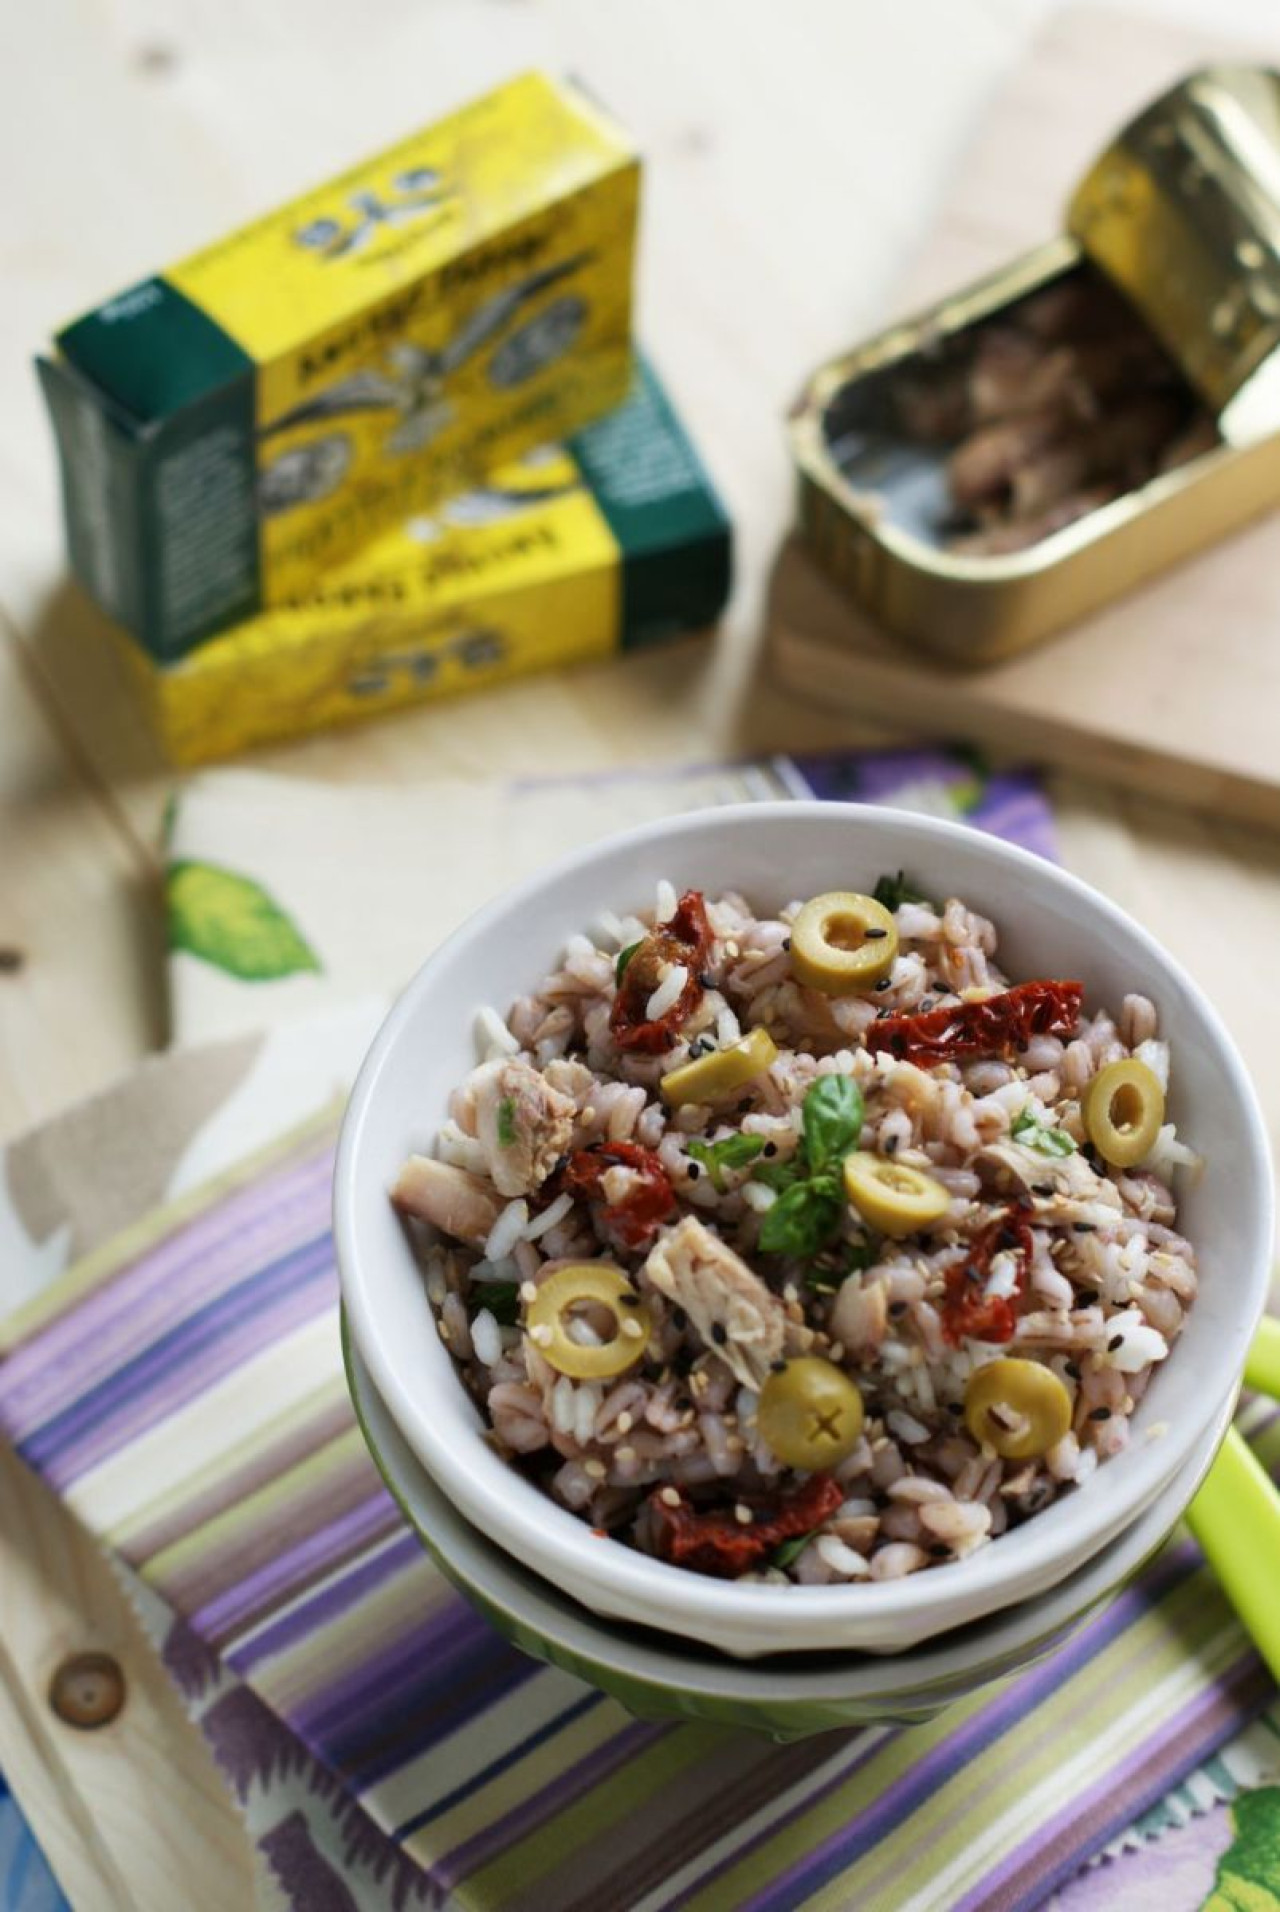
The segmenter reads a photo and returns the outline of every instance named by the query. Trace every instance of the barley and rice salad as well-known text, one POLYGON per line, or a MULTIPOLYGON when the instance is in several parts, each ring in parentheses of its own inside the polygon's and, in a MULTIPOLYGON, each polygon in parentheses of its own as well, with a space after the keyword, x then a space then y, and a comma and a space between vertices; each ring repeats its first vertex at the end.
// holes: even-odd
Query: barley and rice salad
POLYGON ((829 893, 761 918, 743 896, 659 888, 653 909, 570 936, 558 967, 502 1017, 486 1008, 477 1019, 481 1063, 455 1091, 432 1157, 411 1156, 391 1193, 420 1240, 428 1295, 442 1335, 500 1454, 599 1533, 707 1575, 786 1584, 892 1579, 962 1558, 1045 1508, 1127 1444, 1131 1414, 1177 1337, 1196 1292, 1195 1250, 1178 1231, 1174 1175, 1197 1160, 1164 1118, 1171 1059, 1154 1004, 1141 994, 1086 1009, 1076 980, 1009 981, 997 963, 997 927, 957 898, 927 899, 895 872, 864 893, 829 893))

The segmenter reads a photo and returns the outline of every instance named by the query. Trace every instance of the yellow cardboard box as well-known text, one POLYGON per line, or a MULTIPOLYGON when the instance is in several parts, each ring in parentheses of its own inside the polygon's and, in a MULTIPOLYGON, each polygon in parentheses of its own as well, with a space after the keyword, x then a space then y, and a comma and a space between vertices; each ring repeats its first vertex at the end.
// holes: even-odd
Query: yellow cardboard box
POLYGON ((528 672, 630 649, 713 623, 724 603, 730 581, 730 530, 724 511, 653 371, 640 360, 628 403, 560 446, 531 453, 494 473, 482 487, 444 502, 383 535, 356 559, 334 569, 304 601, 261 614, 214 638, 171 665, 158 665, 123 631, 115 639, 169 758, 182 765, 224 757, 259 742, 347 722, 420 700, 483 687, 528 672))
POLYGON ((71 566, 95 600, 161 660, 178 657, 219 629, 308 591, 323 568, 349 557, 376 534, 533 445, 562 438, 622 399, 630 376, 631 279, 640 167, 632 147, 576 87, 530 73, 161 274, 129 289, 64 329, 39 369, 59 444, 71 566))

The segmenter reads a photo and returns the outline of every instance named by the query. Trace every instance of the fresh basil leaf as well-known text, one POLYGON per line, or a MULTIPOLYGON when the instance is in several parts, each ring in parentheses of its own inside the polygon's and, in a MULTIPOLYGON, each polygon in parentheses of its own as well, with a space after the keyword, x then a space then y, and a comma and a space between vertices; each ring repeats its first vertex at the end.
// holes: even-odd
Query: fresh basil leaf
POLYGON ((627 966, 641 945, 643 938, 622 949, 615 960, 615 985, 621 985, 627 966))
POLYGON ((770 1565, 782 1569, 790 1567, 809 1544, 822 1531, 816 1528, 781 1543, 770 1556, 770 1565))
POLYGON ((879 1244, 869 1237, 843 1245, 842 1253, 830 1261, 830 1266, 816 1264, 806 1271, 804 1279, 807 1287, 816 1294, 830 1294, 839 1290, 849 1275, 870 1269, 879 1258, 879 1244))
POLYGON ((758 1244, 763 1252, 807 1259, 816 1255, 834 1238, 840 1226, 842 1207, 838 1197, 825 1188, 805 1180, 785 1190, 763 1216, 758 1244))
POLYGON ((471 1299, 472 1305, 471 1312, 472 1318, 483 1309, 488 1309, 498 1323, 507 1326, 513 1325, 518 1321, 520 1301, 518 1284, 513 1282, 495 1282, 478 1285, 472 1290, 471 1299))
POLYGON ((803 1105, 803 1130, 807 1162, 811 1171, 822 1171, 831 1163, 839 1161, 857 1145, 864 1120, 864 1100, 861 1090, 851 1077, 833 1074, 819 1078, 808 1091, 803 1105))
POLYGON ((803 1164, 795 1157, 782 1161, 766 1161, 758 1163, 753 1172, 752 1179, 780 1193, 794 1185, 803 1175, 803 1164))
POLYGON ((904 903, 917 903, 936 908, 932 901, 908 882, 902 870, 892 874, 884 874, 878 879, 872 895, 874 899, 891 912, 895 912, 904 903))
POLYGON ((512 1146, 516 1140, 515 1121, 515 1098, 507 1097, 499 1103, 497 1115, 496 1131, 498 1144, 503 1148, 512 1146))
POLYGON ((1073 1138, 1063 1130, 1041 1124, 1029 1109, 1024 1107, 1011 1125, 1011 1135, 1025 1146, 1051 1158, 1061 1158, 1076 1152, 1077 1146, 1073 1138))
POLYGON ((688 1153, 707 1169, 711 1182, 717 1191, 723 1191, 723 1170, 740 1168, 755 1160, 764 1151, 765 1139, 757 1135, 738 1134, 714 1143, 707 1143, 699 1139, 691 1139, 686 1145, 688 1153))

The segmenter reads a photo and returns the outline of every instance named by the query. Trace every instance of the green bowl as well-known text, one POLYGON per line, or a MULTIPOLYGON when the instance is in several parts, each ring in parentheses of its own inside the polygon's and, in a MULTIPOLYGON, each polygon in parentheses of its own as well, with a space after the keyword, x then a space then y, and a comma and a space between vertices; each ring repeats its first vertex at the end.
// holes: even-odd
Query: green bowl
POLYGON ((1126 1584, 1167 1538, 1202 1480, 1230 1421, 1228 1406, 1197 1449, 1191 1464, 1120 1537, 1046 1594, 895 1655, 790 1653, 746 1662, 643 1628, 602 1620, 512 1559, 463 1519, 408 1448, 371 1382, 344 1315, 342 1334, 347 1376, 356 1415, 375 1463, 409 1524, 447 1578, 505 1638, 533 1657, 557 1666, 611 1695, 641 1719, 696 1718, 760 1732, 782 1741, 860 1724, 920 1722, 991 1681, 1027 1667, 1064 1641, 1126 1584))

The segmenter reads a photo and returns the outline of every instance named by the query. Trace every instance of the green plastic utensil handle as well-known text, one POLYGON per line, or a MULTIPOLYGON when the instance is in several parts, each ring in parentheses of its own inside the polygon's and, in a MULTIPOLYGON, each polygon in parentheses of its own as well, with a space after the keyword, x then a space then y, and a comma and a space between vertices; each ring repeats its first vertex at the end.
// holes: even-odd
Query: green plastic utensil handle
POLYGON ((1212 1467, 1188 1511, 1187 1520, 1230 1600, 1275 1677, 1280 1677, 1280 1495, 1241 1435, 1231 1427, 1212 1467))
POLYGON ((1280 1400, 1280 1317, 1266 1316, 1262 1321, 1254 1338, 1245 1367, 1244 1386, 1280 1400))

